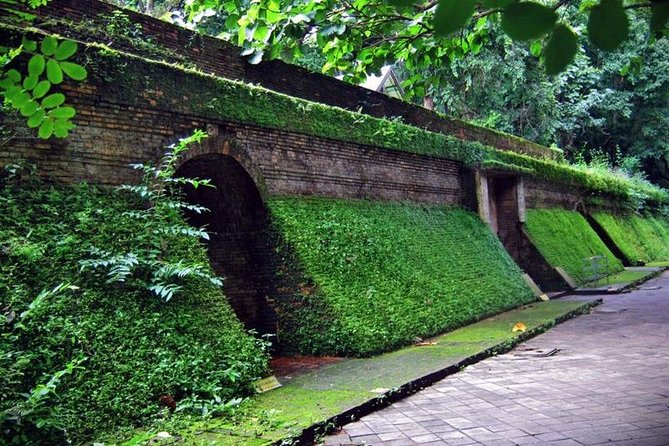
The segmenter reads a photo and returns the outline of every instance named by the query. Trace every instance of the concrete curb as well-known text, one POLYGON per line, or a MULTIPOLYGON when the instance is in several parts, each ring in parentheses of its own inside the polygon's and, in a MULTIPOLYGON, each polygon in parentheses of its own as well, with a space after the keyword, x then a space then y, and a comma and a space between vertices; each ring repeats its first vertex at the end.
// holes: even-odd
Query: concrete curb
POLYGON ((275 446, 296 445, 312 445, 319 436, 331 433, 342 426, 412 395, 442 379, 458 372, 463 368, 472 365, 490 357, 508 352, 520 344, 546 331, 556 325, 586 313, 592 308, 603 302, 601 298, 587 302, 575 309, 558 317, 551 321, 531 329, 510 340, 498 344, 444 368, 417 378, 405 384, 382 395, 373 398, 359 405, 346 410, 339 414, 306 428, 297 436, 276 441, 271 445, 275 446))

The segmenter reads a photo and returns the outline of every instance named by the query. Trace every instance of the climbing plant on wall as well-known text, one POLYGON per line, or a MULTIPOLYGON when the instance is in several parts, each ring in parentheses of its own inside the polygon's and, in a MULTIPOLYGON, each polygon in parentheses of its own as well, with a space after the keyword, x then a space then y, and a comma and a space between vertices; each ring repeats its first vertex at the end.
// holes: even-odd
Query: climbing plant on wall
MULTIPOLYGON (((72 119, 76 114, 76 109, 66 104, 66 96, 62 93, 54 90, 67 78, 80 82, 87 78, 87 70, 81 65, 70 60, 77 52, 78 46, 76 42, 66 39, 60 39, 47 35, 38 41, 24 36, 19 46, 0 46, 0 93, 3 97, 6 108, 17 112, 26 119, 28 127, 36 129, 40 138, 47 139, 51 137, 65 138, 74 127, 72 119)), ((32 15, 2 5, 1 7, 22 20, 32 20, 32 15)), ((47 2, 31 0, 27 3, 34 8, 47 2)), ((16 4, 11 0, 8 4, 16 4)))

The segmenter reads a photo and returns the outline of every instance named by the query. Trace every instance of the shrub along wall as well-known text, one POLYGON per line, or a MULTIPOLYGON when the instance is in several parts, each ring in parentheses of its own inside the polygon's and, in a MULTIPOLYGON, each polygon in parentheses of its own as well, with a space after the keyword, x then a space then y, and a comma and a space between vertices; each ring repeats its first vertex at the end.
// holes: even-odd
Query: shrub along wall
MULTIPOLYGON (((33 434, 49 445, 63 444, 62 428, 66 428, 70 439, 77 444, 100 432, 147 422, 167 408, 159 406, 159 397, 171 395, 181 404, 188 401, 197 405, 198 398, 209 400, 216 395, 226 400, 250 392, 250 383, 266 370, 266 357, 252 337, 246 334, 218 287, 205 280, 193 279, 184 283, 184 290, 166 303, 146 290, 138 278, 131 277, 124 283, 105 284, 106 277, 79 271, 79 260, 88 258, 91 246, 107 249, 133 250, 133 240, 146 228, 123 212, 135 209, 138 203, 119 193, 90 186, 29 187, 24 184, 19 187, 0 188, 0 398, 0 438, 13 438, 4 430, 15 425, 17 413, 29 430, 37 423, 43 423, 43 431, 33 434), (72 284, 58 292, 39 297, 41 290, 51 290, 61 283, 72 284)), ((193 238, 177 236, 170 239, 169 261, 208 263, 205 250, 193 238)), ((33 444, 24 438, 17 444, 33 444)))
POLYGON ((634 214, 621 215, 599 212, 592 215, 595 220, 605 231, 632 264, 640 262, 646 263, 665 260, 669 260, 669 223, 664 217, 648 215, 642 216, 634 214))
POLYGON ((609 273, 617 272, 623 270, 623 266, 620 260, 615 257, 580 213, 561 209, 529 209, 527 213, 526 228, 535 245, 547 261, 554 267, 560 266, 578 283, 584 283, 591 274, 584 270, 584 259, 589 257, 603 255, 608 259, 609 273))
POLYGON ((283 258, 301 270, 295 285, 301 292, 279 298, 281 343, 300 353, 368 355, 410 343, 418 336, 430 336, 532 300, 532 293, 521 278, 521 272, 504 250, 499 241, 473 213, 455 208, 380 202, 306 198, 273 198, 268 201, 275 224, 284 239, 283 258))

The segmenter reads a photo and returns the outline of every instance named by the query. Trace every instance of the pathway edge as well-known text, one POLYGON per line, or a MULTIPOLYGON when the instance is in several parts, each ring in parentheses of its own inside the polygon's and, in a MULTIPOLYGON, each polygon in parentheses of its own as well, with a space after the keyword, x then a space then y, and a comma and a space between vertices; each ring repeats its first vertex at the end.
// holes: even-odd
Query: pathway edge
POLYGON ((599 305, 603 302, 602 297, 585 302, 578 307, 557 317, 553 320, 533 328, 511 339, 497 344, 437 371, 422 376, 408 382, 403 385, 384 394, 370 399, 363 403, 348 409, 323 421, 314 424, 306 428, 297 436, 284 438, 271 443, 272 446, 299 445, 312 445, 318 437, 329 434, 343 426, 362 417, 386 407, 413 394, 434 383, 458 372, 464 368, 496 355, 506 353, 522 343, 545 332, 554 326, 581 315, 588 313, 591 308, 599 305))

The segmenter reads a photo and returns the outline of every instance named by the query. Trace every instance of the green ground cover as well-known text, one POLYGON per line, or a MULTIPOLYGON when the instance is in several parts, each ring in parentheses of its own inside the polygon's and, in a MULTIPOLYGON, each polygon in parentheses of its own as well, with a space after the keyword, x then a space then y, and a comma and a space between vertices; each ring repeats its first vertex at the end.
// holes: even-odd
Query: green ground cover
POLYGON ((605 256, 608 260, 608 274, 615 273, 623 270, 623 266, 620 260, 615 257, 580 213, 561 209, 529 209, 527 213, 526 228, 535 245, 547 261, 554 267, 562 267, 577 283, 581 284, 589 280, 590 273, 584 269, 584 259, 594 256, 605 256))
POLYGON ((281 342, 291 350, 305 354, 367 355, 392 349, 412 342, 416 336, 434 335, 532 300, 532 293, 522 278, 521 272, 489 229, 473 213, 450 207, 332 199, 274 198, 268 202, 275 224, 284 239, 283 257, 290 260, 299 271, 298 286, 308 291, 278 300, 280 310, 281 342))
POLYGON ((633 270, 627 269, 621 272, 613 274, 607 277, 594 282, 589 283, 583 286, 591 288, 613 285, 628 284, 644 278, 654 273, 647 270, 633 270))
POLYGON ((150 430, 137 431, 123 439, 108 439, 106 444, 134 445, 145 444, 160 431, 170 432, 176 444, 199 446, 214 444, 221 446, 246 446, 267 445, 284 440, 286 445, 304 429, 379 396, 379 389, 396 389, 416 379, 459 362, 466 358, 489 349, 493 351, 506 349, 520 342, 519 333, 512 333, 512 326, 523 321, 529 333, 540 333, 555 324, 555 320, 568 314, 588 311, 590 304, 579 301, 558 301, 536 303, 504 313, 432 339, 433 344, 421 347, 410 347, 370 358, 350 359, 290 380, 283 387, 257 396, 243 403, 232 416, 201 421, 182 419, 167 420, 150 430))
MULTIPOLYGON (((254 338, 246 334, 219 288, 206 280, 191 279, 181 282, 184 288, 167 303, 147 290, 143 271, 120 283, 107 283, 107 276, 80 270, 80 260, 89 258, 92 246, 113 251, 139 249, 148 228, 126 212, 140 209, 141 204, 126 194, 92 186, 54 186, 24 184, 0 187, 0 435, 2 444, 46 444, 51 446, 82 442, 102 432, 148 423, 164 415, 168 409, 158 404, 160 396, 172 395, 185 412, 198 411, 216 398, 227 400, 251 392, 250 383, 265 371, 267 360, 254 338)), ((163 259, 190 265, 209 265, 204 247, 192 238, 173 233, 163 239, 169 247, 163 259)), ((181 218, 174 212, 155 216, 167 223, 181 218)))
POLYGON ((630 214, 624 215, 616 215, 599 211, 592 216, 620 249, 631 264, 643 263, 660 262, 669 260, 669 223, 664 217, 660 216, 630 214))

